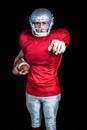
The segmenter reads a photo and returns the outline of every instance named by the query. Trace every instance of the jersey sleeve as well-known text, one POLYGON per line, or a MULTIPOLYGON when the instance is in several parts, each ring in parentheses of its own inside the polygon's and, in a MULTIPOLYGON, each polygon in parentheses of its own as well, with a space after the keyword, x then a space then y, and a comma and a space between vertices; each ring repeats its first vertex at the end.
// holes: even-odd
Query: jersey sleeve
POLYGON ((28 37, 29 33, 28 35, 29 31, 25 30, 26 31, 21 32, 19 36, 19 44, 22 50, 25 52, 25 49, 28 43, 28 37))
POLYGON ((57 29, 53 32, 55 32, 55 38, 64 42, 66 46, 70 44, 70 35, 69 31, 63 28, 59 28, 61 29, 57 29))

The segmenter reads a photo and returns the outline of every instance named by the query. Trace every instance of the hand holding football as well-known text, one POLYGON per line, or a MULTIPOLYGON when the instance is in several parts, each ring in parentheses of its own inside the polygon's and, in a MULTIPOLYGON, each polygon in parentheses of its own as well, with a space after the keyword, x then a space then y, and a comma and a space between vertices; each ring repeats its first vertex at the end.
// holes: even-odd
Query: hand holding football
POLYGON ((18 65, 18 70, 20 70, 21 72, 21 70, 25 71, 29 71, 30 66, 29 65, 27 62, 24 61, 22 62, 18 65))
POLYGON ((16 65, 18 65, 18 70, 20 71, 24 70, 22 71, 29 71, 30 67, 30 65, 22 58, 21 58, 17 60, 16 65))

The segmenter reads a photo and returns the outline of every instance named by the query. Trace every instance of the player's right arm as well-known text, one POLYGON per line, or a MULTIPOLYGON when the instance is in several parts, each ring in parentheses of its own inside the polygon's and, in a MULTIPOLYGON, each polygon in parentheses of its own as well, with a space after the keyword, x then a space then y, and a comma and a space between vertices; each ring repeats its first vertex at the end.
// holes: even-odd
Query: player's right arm
POLYGON ((22 50, 20 50, 18 54, 15 58, 14 61, 13 65, 14 67, 18 59, 19 59, 24 57, 24 54, 22 50))
POLYGON ((24 57, 24 54, 22 50, 20 50, 18 54, 15 58, 13 63, 13 67, 12 72, 14 75, 18 75, 21 76, 22 75, 26 75, 28 73, 25 71, 19 71, 18 69, 18 65, 16 64, 17 60, 24 57))

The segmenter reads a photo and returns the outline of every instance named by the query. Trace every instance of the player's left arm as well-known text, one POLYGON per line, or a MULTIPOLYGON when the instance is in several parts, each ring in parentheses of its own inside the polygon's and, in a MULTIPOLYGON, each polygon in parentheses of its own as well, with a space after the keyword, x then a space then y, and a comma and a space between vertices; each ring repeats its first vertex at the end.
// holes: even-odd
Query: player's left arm
POLYGON ((48 46, 48 51, 51 51, 51 49, 54 54, 55 52, 55 55, 60 54, 65 52, 66 48, 66 46, 64 42, 59 40, 52 40, 52 41, 49 47, 48 46))
POLYGON ((62 31, 60 40, 58 39, 55 40, 55 39, 51 41, 51 43, 48 48, 48 51, 51 51, 51 49, 54 54, 55 52, 55 55, 60 54, 65 52, 67 46, 69 45, 70 41, 70 35, 68 31, 66 30, 59 30, 62 31))

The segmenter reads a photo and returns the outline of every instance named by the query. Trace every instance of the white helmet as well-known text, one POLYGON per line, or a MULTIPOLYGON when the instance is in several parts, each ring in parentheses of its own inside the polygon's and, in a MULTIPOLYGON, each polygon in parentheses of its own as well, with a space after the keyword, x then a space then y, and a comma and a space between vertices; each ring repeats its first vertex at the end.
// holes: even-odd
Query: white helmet
POLYGON ((32 33, 34 36, 41 37, 47 36, 49 34, 52 27, 54 23, 53 18, 54 20, 53 14, 51 14, 51 13, 48 9, 42 8, 38 8, 40 9, 35 9, 32 13, 29 18, 29 22, 32 30, 32 33), (35 27, 35 23, 39 22, 37 23, 43 22, 47 22, 48 23, 48 27, 47 32, 37 32, 35 27))

